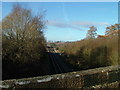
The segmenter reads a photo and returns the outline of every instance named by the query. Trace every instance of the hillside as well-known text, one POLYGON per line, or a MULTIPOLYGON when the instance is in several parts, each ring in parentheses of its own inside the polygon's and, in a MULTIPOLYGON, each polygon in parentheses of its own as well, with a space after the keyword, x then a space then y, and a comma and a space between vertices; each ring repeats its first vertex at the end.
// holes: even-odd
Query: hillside
MULTIPOLYGON (((84 39, 79 41, 73 42, 56 43, 56 44, 61 52, 62 52, 62 56, 66 59, 66 61, 72 65, 79 70, 84 69, 100 67, 106 66, 117 65, 119 64, 118 57, 119 59, 118 50, 118 31, 120 30, 115 30, 113 31, 109 31, 109 33, 104 35, 97 35, 97 37, 93 39, 84 39)), ((107 30, 106 32, 108 32, 107 30)))

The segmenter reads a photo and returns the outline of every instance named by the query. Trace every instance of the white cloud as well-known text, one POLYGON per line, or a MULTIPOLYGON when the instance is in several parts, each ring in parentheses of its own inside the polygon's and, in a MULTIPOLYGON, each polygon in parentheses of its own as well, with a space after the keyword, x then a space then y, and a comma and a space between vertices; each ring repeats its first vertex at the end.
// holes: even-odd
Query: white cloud
POLYGON ((83 30, 80 28, 84 27, 82 28, 89 28, 91 26, 98 26, 111 25, 109 23, 105 22, 91 22, 77 21, 71 21, 66 23, 66 22, 57 21, 53 20, 49 20, 47 24, 47 25, 61 28, 69 28, 79 30, 83 30))
POLYGON ((53 26, 61 28, 70 28, 79 30, 81 29, 77 26, 73 25, 70 23, 63 22, 57 21, 48 21, 48 23, 46 23, 50 26, 53 26))

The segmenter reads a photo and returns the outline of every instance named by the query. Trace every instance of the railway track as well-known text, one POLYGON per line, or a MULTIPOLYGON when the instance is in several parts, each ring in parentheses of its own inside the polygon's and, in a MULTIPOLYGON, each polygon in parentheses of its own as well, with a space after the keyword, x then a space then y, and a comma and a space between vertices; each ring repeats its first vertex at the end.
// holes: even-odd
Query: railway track
POLYGON ((62 59, 59 54, 60 53, 56 53, 56 49, 54 48, 49 47, 48 49, 47 47, 47 53, 48 51, 50 65, 51 74, 57 74, 69 72, 73 71, 73 69, 67 65, 64 61, 63 59, 62 61, 62 59))
POLYGON ((64 73, 64 70, 63 69, 58 62, 56 57, 53 53, 49 53, 48 52, 50 61, 51 67, 51 73, 54 74, 64 73))

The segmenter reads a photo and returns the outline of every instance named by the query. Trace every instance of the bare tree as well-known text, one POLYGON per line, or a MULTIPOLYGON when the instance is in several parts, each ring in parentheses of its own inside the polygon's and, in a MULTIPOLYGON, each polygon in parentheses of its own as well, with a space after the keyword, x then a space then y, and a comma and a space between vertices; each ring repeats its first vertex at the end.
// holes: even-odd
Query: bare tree
POLYGON ((91 26, 86 35, 87 40, 88 39, 92 39, 96 37, 97 35, 96 30, 97 32, 97 28, 93 26, 91 26))
POLYGON ((25 62, 30 62, 36 60, 37 60, 41 57, 43 52, 44 52, 45 48, 45 42, 46 42, 44 38, 43 32, 44 26, 45 28, 44 14, 41 13, 40 15, 34 16, 30 10, 25 9, 18 5, 15 5, 13 8, 12 12, 6 17, 5 17, 2 22, 2 26, 3 34, 2 32, 3 38, 3 60, 6 59, 14 60, 25 62))

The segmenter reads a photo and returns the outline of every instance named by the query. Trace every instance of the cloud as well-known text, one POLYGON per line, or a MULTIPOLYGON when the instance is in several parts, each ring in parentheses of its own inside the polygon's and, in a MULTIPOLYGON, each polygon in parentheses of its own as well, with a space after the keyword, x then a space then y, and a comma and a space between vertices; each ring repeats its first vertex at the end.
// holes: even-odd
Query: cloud
POLYGON ((57 21, 48 21, 47 25, 48 23, 48 25, 57 27, 62 28, 70 28, 79 30, 81 29, 77 26, 70 24, 72 23, 68 23, 57 21))
POLYGON ((98 26, 109 25, 109 23, 103 22, 98 22, 100 23, 96 22, 86 22, 80 21, 76 21, 66 22, 68 23, 64 22, 52 20, 49 20, 47 24, 47 25, 56 27, 61 28, 69 28, 79 30, 83 30, 79 27, 85 28, 89 28, 91 26, 98 26))
POLYGON ((89 22, 79 21, 75 21, 71 23, 71 24, 84 27, 85 28, 89 28, 91 26, 98 26, 111 25, 109 23, 103 22, 89 22))

